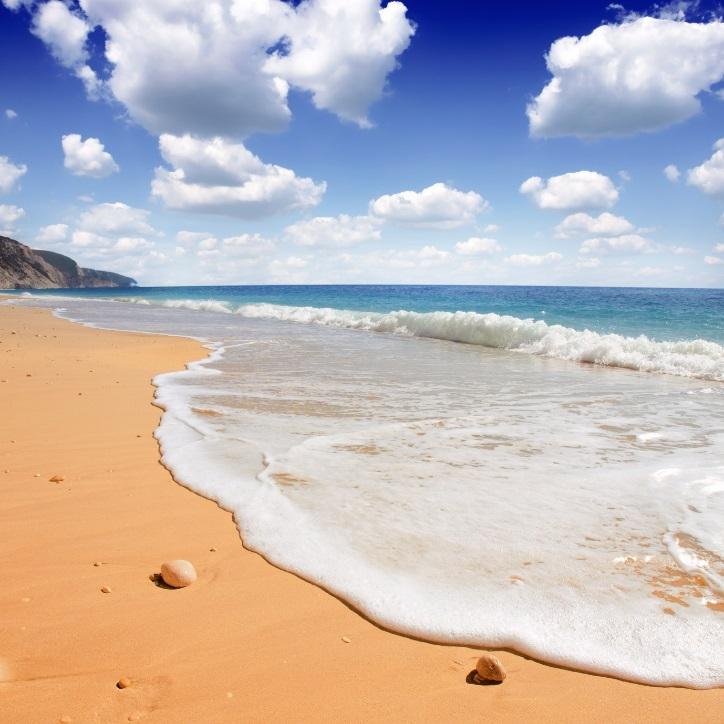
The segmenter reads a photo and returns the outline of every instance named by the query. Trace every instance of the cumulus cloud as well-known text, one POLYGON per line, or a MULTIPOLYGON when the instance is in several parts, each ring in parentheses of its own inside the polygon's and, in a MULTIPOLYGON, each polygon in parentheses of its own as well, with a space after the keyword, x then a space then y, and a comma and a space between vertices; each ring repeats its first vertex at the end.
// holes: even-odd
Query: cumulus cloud
POLYGON ((665 176, 671 183, 675 183, 679 181, 680 175, 680 171, 677 166, 673 164, 669 164, 664 168, 663 172, 665 176))
POLYGON ((568 216, 554 228, 555 237, 562 239, 585 235, 614 236, 627 233, 633 230, 633 225, 625 218, 606 212, 594 217, 583 212, 579 212, 568 216))
POLYGON ((8 205, 0 204, 0 228, 5 232, 10 232, 18 221, 26 215, 24 209, 14 205, 8 205))
POLYGON ((471 237, 466 240, 456 243, 455 250, 458 254, 465 255, 488 255, 496 252, 500 252, 502 248, 497 240, 491 238, 471 237))
POLYGON ((543 255, 515 254, 505 258, 505 262, 514 266, 526 267, 539 266, 560 261, 564 257, 559 252, 549 252, 543 255))
POLYGON ((547 181, 537 176, 528 178, 520 187, 520 192, 530 196, 535 204, 542 209, 569 210, 591 208, 608 208, 614 205, 619 197, 619 193, 610 178, 597 172, 583 170, 550 177, 547 181))
POLYGON ((78 78, 82 80, 89 96, 95 97, 99 82, 94 71, 86 63, 88 54, 86 48, 86 42, 88 34, 92 28, 85 18, 69 9, 68 5, 60 0, 51 0, 36 6, 31 31, 46 44, 57 61, 66 67, 73 69, 78 78))
POLYGON ((578 259, 575 266, 579 269, 589 269, 598 268, 601 264, 601 260, 595 257, 588 258, 584 258, 578 259))
POLYGON ((36 242, 53 244, 65 241, 68 237, 69 225, 62 223, 46 225, 39 230, 35 238, 36 242))
POLYGON ((5 115, 8 120, 12 120, 16 118, 17 118, 18 115, 16 111, 12 109, 9 108, 5 110, 5 115))
POLYGON ((149 212, 144 209, 135 208, 121 202, 98 204, 81 213, 76 224, 77 230, 98 235, 119 237, 126 236, 139 236, 156 235, 155 231, 148 221, 149 212))
POLYGON ((22 164, 16 165, 10 161, 8 157, 4 156, 0 156, 0 193, 7 193, 13 190, 16 183, 27 171, 27 166, 22 164))
MULTIPOLYGON (((87 63, 87 32, 99 25, 106 35, 105 55, 112 72, 105 86, 127 109, 132 118, 153 133, 192 133, 204 136, 242 137, 257 131, 282 130, 291 115, 286 101, 290 86, 311 94, 315 105, 364 126, 368 124, 368 108, 383 95, 388 74, 397 66, 397 58, 408 46, 415 29, 402 2, 388 2, 383 8, 380 0, 308 0, 297 5, 279 0, 219 0, 213 3, 178 2, 120 3, 107 0, 82 0, 79 7, 56 0, 40 4, 25 3, 33 16, 32 31, 43 40, 60 63, 74 70, 92 96, 100 93, 100 81, 87 63)), ((4 0, 17 9, 21 0, 4 0)))
POLYGON ((152 195, 172 209, 221 214, 246 218, 257 218, 291 210, 309 208, 319 203, 326 189, 325 182, 317 183, 310 178, 299 177, 291 170, 280 166, 264 163, 241 144, 236 144, 218 137, 208 140, 187 135, 181 136, 163 134, 160 139, 160 150, 163 157, 174 169, 157 167, 152 185, 152 195))
POLYGON ((718 257, 714 256, 705 256, 704 259, 705 264, 712 266, 716 265, 720 265, 724 264, 724 260, 718 257))
POLYGON ((59 0, 52 0, 39 5, 33 19, 32 32, 44 42, 58 61, 68 67, 72 67, 85 61, 86 55, 85 43, 89 28, 84 20, 71 12, 67 5, 59 0))
POLYGON ((724 138, 720 138, 713 146, 714 152, 711 157, 700 165, 689 170, 687 176, 687 183, 696 187, 703 192, 709 195, 719 196, 724 194, 724 138))
POLYGON ((714 250, 715 252, 720 253, 724 253, 724 243, 719 243, 715 245, 714 250))
POLYGON ((546 58, 546 64, 553 77, 527 108, 531 135, 545 137, 572 135, 582 137, 625 135, 659 129, 694 116, 702 109, 698 96, 720 81, 724 75, 724 24, 717 19, 707 23, 695 23, 663 18, 641 17, 618 24, 601 25, 587 36, 559 38, 552 44, 546 58))
POLYGON ((402 224, 407 224, 418 227, 448 229, 462 226, 473 221, 475 217, 489 206, 488 202, 480 195, 474 191, 462 192, 443 183, 438 182, 420 191, 404 191, 390 195, 384 195, 370 202, 370 214, 382 220, 402 224))
POLYGON ((355 122, 361 126, 370 126, 366 110, 382 94, 387 76, 396 66, 396 57, 406 49, 415 28, 406 17, 406 7, 400 2, 391 2, 381 9, 378 1, 356 0, 341 3, 328 0, 301 3, 288 26, 284 52, 274 52, 264 65, 265 72, 281 78, 298 88, 311 92, 315 107, 332 111, 342 118, 355 122))
POLYGON ((336 217, 317 217, 307 220, 300 221, 286 227, 284 233, 286 239, 295 244, 308 247, 317 246, 337 247, 350 246, 381 238, 380 221, 368 216, 351 216, 343 214, 336 217))
POLYGON ((579 251, 583 254, 604 253, 624 254, 631 253, 635 254, 653 252, 655 248, 651 240, 638 234, 625 234, 617 237, 595 238, 587 239, 582 244, 579 251))
POLYGON ((75 175, 102 178, 120 170, 109 152, 105 151, 104 146, 99 139, 90 137, 83 141, 80 134, 70 134, 62 136, 62 146, 64 153, 64 166, 75 175))

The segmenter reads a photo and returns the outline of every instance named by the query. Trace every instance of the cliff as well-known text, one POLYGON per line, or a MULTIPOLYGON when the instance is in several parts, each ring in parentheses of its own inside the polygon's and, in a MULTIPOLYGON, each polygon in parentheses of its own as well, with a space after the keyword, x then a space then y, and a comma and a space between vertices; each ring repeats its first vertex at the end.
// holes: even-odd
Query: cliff
POLYGON ((50 251, 34 250, 27 246, 7 237, 0 236, 0 289, 67 288, 98 287, 128 287, 136 284, 134 279, 116 273, 79 267, 73 259, 58 253, 50 251))

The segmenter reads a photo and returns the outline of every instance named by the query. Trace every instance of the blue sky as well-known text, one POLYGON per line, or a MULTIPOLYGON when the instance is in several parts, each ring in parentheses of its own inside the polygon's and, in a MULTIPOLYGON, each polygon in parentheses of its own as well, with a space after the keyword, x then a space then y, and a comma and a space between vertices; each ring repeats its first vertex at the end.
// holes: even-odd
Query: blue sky
POLYGON ((724 279, 724 153, 713 146, 723 135, 724 26, 705 2, 669 5, 554 2, 519 4, 358 0, 313 0, 293 6, 277 0, 159 0, 143 3, 0 0, 0 230, 32 246, 65 252, 85 265, 131 274, 143 284, 308 282, 495 283, 721 287, 724 279))

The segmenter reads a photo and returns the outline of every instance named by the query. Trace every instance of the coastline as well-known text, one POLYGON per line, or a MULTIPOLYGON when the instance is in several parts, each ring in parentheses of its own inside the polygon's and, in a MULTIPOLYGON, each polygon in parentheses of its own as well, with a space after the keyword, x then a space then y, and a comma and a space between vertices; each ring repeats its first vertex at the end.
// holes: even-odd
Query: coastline
POLYGON ((161 412, 151 404, 153 375, 178 368, 205 353, 199 343, 181 338, 96 330, 52 317, 47 311, 7 306, 0 307, 0 396, 3 402, 1 478, 4 494, 0 518, 6 541, 0 554, 6 577, 0 600, 0 722, 97 721, 380 721, 385 720, 434 721, 491 716, 497 721, 600 721, 604 713, 607 721, 720 721, 724 710, 724 691, 650 687, 548 666, 508 652, 498 652, 510 675, 504 686, 474 687, 465 681, 479 653, 473 648, 428 644, 383 631, 322 590, 276 568, 242 546, 229 514, 177 484, 160 464, 154 433, 161 412), (148 581, 164 559, 181 557, 194 561, 200 580, 188 589, 169 591, 148 581), (134 684, 119 691, 114 683, 125 675, 134 684), (64 476, 62 484, 48 482, 56 474, 64 476))

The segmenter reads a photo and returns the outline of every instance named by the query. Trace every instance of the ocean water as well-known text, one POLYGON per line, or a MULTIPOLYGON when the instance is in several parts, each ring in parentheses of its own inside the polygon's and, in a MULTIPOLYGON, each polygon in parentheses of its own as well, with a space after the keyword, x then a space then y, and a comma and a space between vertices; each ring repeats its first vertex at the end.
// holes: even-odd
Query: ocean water
POLYGON ((549 662, 643 682, 703 687, 724 685, 724 292, 715 290, 580 289, 488 287, 189 287, 33 294, 20 303, 53 307, 62 316, 95 326, 193 336, 207 342, 210 357, 156 378, 157 400, 166 409, 157 433, 164 460, 178 481, 232 511, 245 544, 273 562, 334 592, 386 627, 430 640, 512 648, 549 662))

